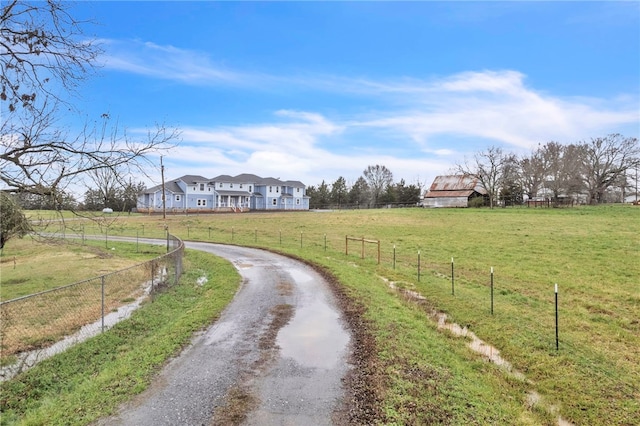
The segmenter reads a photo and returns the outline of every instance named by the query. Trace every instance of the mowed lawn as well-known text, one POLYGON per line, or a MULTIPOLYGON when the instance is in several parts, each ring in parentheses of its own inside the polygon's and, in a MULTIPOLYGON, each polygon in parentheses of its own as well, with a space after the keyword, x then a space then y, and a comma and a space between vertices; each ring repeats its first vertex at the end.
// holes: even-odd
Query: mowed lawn
MULTIPOLYGON (((462 325, 496 348, 524 376, 522 405, 530 404, 541 396, 540 406, 554 419, 558 415, 577 424, 637 424, 640 417, 640 208, 631 206, 604 206, 561 209, 394 209, 343 211, 227 214, 179 216, 130 216, 119 218, 110 225, 109 234, 163 238, 166 226, 170 232, 184 239, 259 246, 295 255, 330 269, 348 290, 348 294, 369 306, 367 314, 379 344, 381 359, 401 352, 407 363, 442 365, 443 355, 423 348, 402 352, 410 345, 400 337, 411 335, 413 340, 428 339, 435 345, 448 345, 451 337, 440 331, 433 337, 434 324, 409 326, 420 333, 390 332, 391 327, 382 306, 374 306, 372 291, 385 291, 392 299, 400 298, 388 286, 389 281, 422 294, 428 300, 417 308, 446 312, 450 320, 462 325), (554 285, 558 283, 559 350, 556 350, 554 285), (346 236, 380 240, 380 264, 377 263, 378 247, 372 242, 348 241, 348 256, 346 236), (491 267, 494 272, 493 310, 491 314, 491 267), (451 283, 451 262, 454 258, 455 282, 451 283)), ((468 362, 474 363, 483 358, 468 349, 468 362)), ((390 411, 406 403, 385 401, 390 411)), ((86 224, 83 233, 101 232, 86 224)), ((408 302, 403 302, 406 310, 417 309, 408 302)), ((406 389, 395 390, 396 400, 406 389)), ((394 390, 388 390, 388 399, 393 399, 394 390)))

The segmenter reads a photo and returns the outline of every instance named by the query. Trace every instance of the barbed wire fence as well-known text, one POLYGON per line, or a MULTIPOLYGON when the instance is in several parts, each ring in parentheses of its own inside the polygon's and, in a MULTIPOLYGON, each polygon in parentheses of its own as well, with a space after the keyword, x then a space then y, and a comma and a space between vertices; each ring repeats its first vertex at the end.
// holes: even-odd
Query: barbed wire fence
MULTIPOLYGON (((558 342, 553 323, 554 316, 553 287, 550 283, 548 297, 532 304, 528 297, 508 297, 511 293, 518 294, 517 288, 505 290, 498 274, 495 287, 496 316, 493 312, 494 299, 493 268, 488 260, 484 274, 461 258, 446 256, 435 257, 427 243, 421 246, 409 246, 355 232, 351 235, 332 229, 325 230, 259 228, 250 224, 237 224, 233 226, 203 225, 186 223, 172 223, 172 231, 188 239, 224 244, 233 244, 263 248, 280 249, 290 252, 302 251, 320 253, 327 258, 344 259, 356 266, 365 265, 381 276, 392 276, 401 281, 392 283, 399 288, 416 294, 428 288, 434 293, 447 294, 466 304, 467 308, 483 311, 487 317, 502 322, 506 319, 499 314, 505 302, 522 314, 518 320, 529 327, 530 338, 552 357, 560 353, 571 353, 572 357, 590 365, 591 374, 597 374, 604 386, 621 388, 630 395, 637 395, 640 390, 638 384, 618 375, 604 363, 596 364, 590 361, 601 355, 590 349, 590 344, 579 337, 571 337, 564 333, 560 333, 560 350, 556 350, 558 342)), ((497 273, 500 265, 495 264, 497 273)))
POLYGON ((42 360, 62 351, 75 344, 104 331, 128 316, 142 303, 164 289, 177 284, 183 270, 184 242, 176 237, 167 233, 167 253, 146 262, 118 271, 57 288, 0 303, 0 357, 5 365, 0 370, 0 380, 6 380, 31 367, 42 360))
MULTIPOLYGON (((171 232, 193 240, 225 244, 231 244, 322 252, 327 257, 345 258, 354 263, 363 262, 368 263, 373 268, 380 268, 406 281, 412 288, 422 280, 451 293, 452 297, 467 300, 477 308, 483 309, 491 317, 489 306, 493 306, 493 292, 489 300, 489 273, 479 278, 473 268, 457 266, 464 264, 464 260, 456 258, 454 271, 454 258, 446 256, 442 259, 437 259, 430 253, 428 243, 424 247, 397 245, 391 241, 374 240, 371 236, 347 235, 340 231, 329 229, 325 232, 321 231, 265 228, 259 228, 250 224, 237 224, 233 226, 222 226, 214 224, 199 225, 188 221, 184 223, 172 223, 171 232), (376 241, 376 246, 363 247, 357 243, 376 241), (347 247, 350 236, 355 241, 353 249, 347 247), (477 299, 481 294, 483 300, 477 299)), ((136 227, 113 227, 108 236, 105 234, 102 238, 116 239, 120 236, 150 237, 155 238, 169 232, 166 225, 153 226, 141 224, 136 227)), ((534 339, 544 344, 550 354, 554 354, 553 345, 552 306, 550 298, 547 302, 541 302, 550 315, 545 321, 547 334, 535 335, 534 339)), ((622 382, 612 373, 596 367, 591 368, 606 381, 622 386, 633 392, 638 392, 638 386, 626 381, 622 382)), ((560 342, 576 356, 587 359, 593 356, 585 351, 584 342, 573 342, 561 338, 560 342)), ((509 301, 524 313, 531 309, 525 298, 509 301)), ((157 276, 158 271, 169 276, 174 272, 158 265, 155 273, 148 269, 142 273, 157 276)), ((24 325, 27 329, 39 327, 38 322, 24 325)), ((5 352, 5 345, 3 341, 2 352, 3 357, 5 352)), ((173 239, 166 244, 173 247, 173 239)), ((0 312, 3 316, 1 319, 4 324, 4 313, 0 312)), ((84 225, 82 231, 83 239, 85 231, 84 225)), ((101 283, 93 285, 100 287, 101 283)), ((543 334, 543 328, 538 331, 543 334)))

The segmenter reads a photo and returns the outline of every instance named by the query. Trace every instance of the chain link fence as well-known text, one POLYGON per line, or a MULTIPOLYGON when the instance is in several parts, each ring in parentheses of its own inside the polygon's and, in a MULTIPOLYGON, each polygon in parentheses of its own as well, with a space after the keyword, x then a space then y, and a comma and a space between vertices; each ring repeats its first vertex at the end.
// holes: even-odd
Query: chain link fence
POLYGON ((0 303, 0 359, 5 366, 0 370, 0 379, 6 379, 18 372, 30 367, 39 361, 64 350, 68 347, 103 331, 126 317, 142 303, 163 289, 176 284, 181 276, 184 251, 184 243, 177 237, 169 235, 167 239, 167 254, 138 265, 122 270, 54 289, 0 303))

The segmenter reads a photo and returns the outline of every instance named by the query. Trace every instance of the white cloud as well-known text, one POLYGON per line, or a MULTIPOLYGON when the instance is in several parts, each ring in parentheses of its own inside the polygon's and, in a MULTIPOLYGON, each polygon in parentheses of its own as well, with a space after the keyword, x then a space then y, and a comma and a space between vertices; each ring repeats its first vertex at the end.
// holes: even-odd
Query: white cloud
POLYGON ((207 54, 153 43, 109 41, 106 67, 199 86, 226 85, 254 88, 261 91, 286 88, 287 92, 296 91, 307 99, 319 92, 324 103, 312 108, 317 111, 295 111, 296 97, 287 97, 288 108, 276 111, 272 119, 235 126, 197 127, 196 123, 186 123, 182 129, 183 144, 176 149, 176 158, 187 163, 185 174, 201 170, 203 175, 248 173, 303 180, 312 184, 342 176, 355 180, 369 164, 384 164, 400 177, 410 182, 416 176, 444 172, 477 144, 477 150, 498 144, 507 149, 525 151, 539 143, 553 140, 568 143, 627 129, 637 129, 640 121, 637 95, 620 94, 610 99, 558 96, 528 85, 524 73, 514 70, 467 71, 451 75, 421 79, 413 77, 386 79, 352 78, 332 75, 282 76, 242 72, 219 66, 207 54), (331 119, 318 111, 332 111, 331 119))
MULTIPOLYGON (((408 183, 429 183, 433 176, 447 171, 449 164, 417 152, 408 159, 381 153, 379 149, 371 149, 369 153, 350 149, 340 154, 322 148, 322 139, 340 135, 346 126, 336 123, 317 113, 285 110, 275 112, 275 117, 288 119, 270 123, 231 127, 227 126, 208 129, 198 128, 184 128, 182 135, 184 142, 165 158, 168 173, 173 177, 189 174, 198 174, 208 177, 223 174, 253 173, 258 175, 300 180, 309 185, 317 185, 323 180, 330 184, 341 176, 352 184, 369 164, 383 164, 395 173, 396 180, 404 179, 408 183)), ((441 149, 436 155, 443 156, 449 155, 451 151, 441 149)))
POLYGON ((397 86, 385 86, 384 91, 402 92, 411 108, 377 112, 373 119, 364 119, 358 125, 395 131, 399 135, 405 134, 415 141, 426 144, 442 135, 461 135, 486 139, 520 148, 529 148, 540 142, 554 140, 573 142, 586 137, 608 133, 623 125, 631 125, 640 121, 637 103, 576 98, 563 98, 537 92, 524 84, 524 75, 515 71, 464 72, 441 80, 416 84, 414 91, 404 83, 397 86))
MULTIPOLYGON (((454 164, 472 149, 465 145, 470 140, 479 140, 481 150, 492 144, 525 151, 538 143, 547 141, 574 142, 591 136, 609 133, 620 125, 639 122, 638 113, 631 98, 621 102, 580 98, 565 99, 538 92, 524 85, 524 75, 513 71, 464 73, 431 82, 415 82, 415 91, 405 81, 396 86, 386 84, 380 86, 385 93, 403 93, 410 108, 381 110, 362 116, 343 115, 333 120, 315 112, 288 110, 275 111, 273 120, 264 123, 208 128, 183 128, 184 145, 178 148, 178 158, 202 169, 202 175, 251 173, 288 179, 299 179, 308 184, 317 184, 324 180, 331 183, 341 175, 352 183, 370 164, 385 164, 395 175, 397 180, 402 179, 410 183, 424 179, 429 183, 435 175, 448 172, 454 164), (339 150, 324 149, 326 140, 345 139, 344 146, 339 150), (377 143, 381 134, 390 135, 385 145, 377 143), (465 142, 456 144, 456 138, 462 138, 465 142)), ((192 166, 187 166, 184 173, 194 173, 192 166)))
POLYGON ((246 75, 225 68, 214 63, 207 53, 178 48, 170 45, 159 45, 154 43, 135 40, 120 41, 114 40, 101 40, 106 52, 99 60, 105 68, 128 72, 158 78, 177 81, 188 84, 209 86, 219 84, 241 84, 248 79, 246 75))

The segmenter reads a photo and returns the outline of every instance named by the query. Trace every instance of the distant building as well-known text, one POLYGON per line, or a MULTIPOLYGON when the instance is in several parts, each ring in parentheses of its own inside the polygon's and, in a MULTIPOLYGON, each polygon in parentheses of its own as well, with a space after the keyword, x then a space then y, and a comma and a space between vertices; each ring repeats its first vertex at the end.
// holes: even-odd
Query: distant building
MULTIPOLYGON (((273 178, 264 178, 251 174, 242 174, 237 176, 221 175, 211 179, 196 175, 186 175, 165 183, 165 207, 167 211, 180 212, 197 211, 222 212, 226 211, 241 212, 252 210, 309 210, 309 198, 306 194, 306 187, 301 181, 283 181, 273 178)), ((143 212, 162 211, 163 207, 162 194, 162 185, 157 185, 140 193, 137 202, 137 210, 143 212)))
POLYGON ((447 176, 437 176, 428 190, 425 194, 423 201, 423 207, 469 207, 469 203, 472 199, 480 197, 488 203, 488 194, 485 188, 479 183, 478 179, 470 176, 462 175, 449 175, 447 176))

